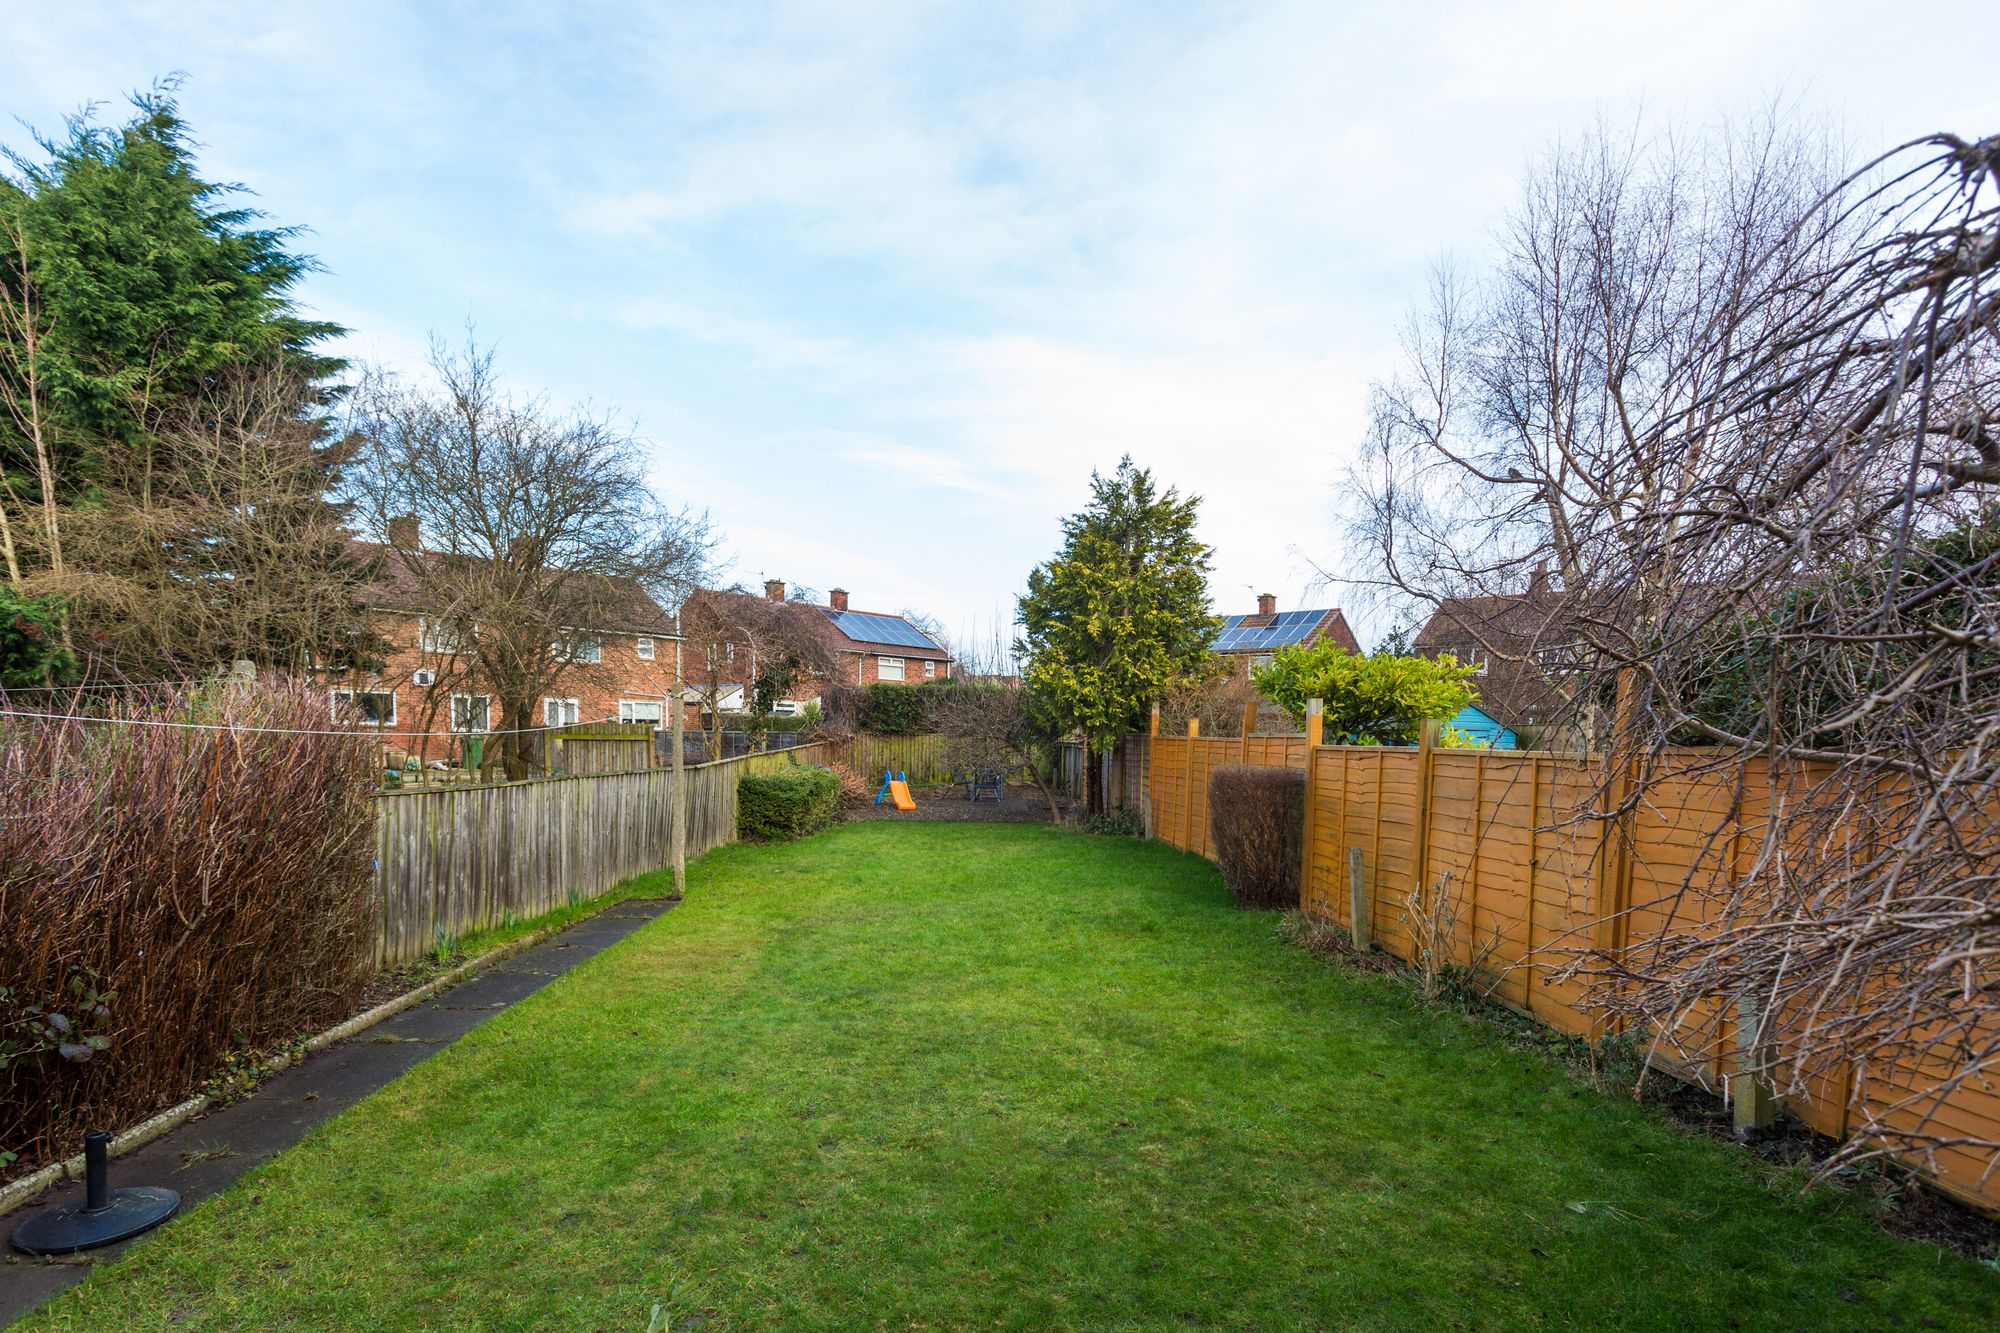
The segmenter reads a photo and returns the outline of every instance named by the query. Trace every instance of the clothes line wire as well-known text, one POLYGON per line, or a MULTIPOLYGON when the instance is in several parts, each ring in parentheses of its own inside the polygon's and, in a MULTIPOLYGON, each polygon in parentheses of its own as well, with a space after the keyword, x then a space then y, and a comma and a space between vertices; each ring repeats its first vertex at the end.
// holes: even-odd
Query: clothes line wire
MULTIPOLYGON (((219 723, 200 723, 153 719, 36 712, 0 707, 0 716, 52 721, 65 721, 254 734, 379 738, 437 737, 437 732, 378 729, 362 724, 350 729, 300 729, 219 723)), ((618 721, 615 717, 608 716, 581 722, 504 730, 448 733, 456 736, 479 737, 541 733, 618 721)))

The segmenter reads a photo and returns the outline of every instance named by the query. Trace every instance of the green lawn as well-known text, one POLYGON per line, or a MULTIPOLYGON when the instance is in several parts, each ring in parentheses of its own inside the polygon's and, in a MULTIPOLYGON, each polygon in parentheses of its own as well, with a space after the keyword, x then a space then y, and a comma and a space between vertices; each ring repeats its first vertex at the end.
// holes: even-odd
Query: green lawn
POLYGON ((1233 911, 1208 865, 1155 845, 1016 826, 861 824, 785 848, 730 847, 691 866, 686 904, 431 1060, 44 1310, 28 1327, 647 1328, 658 1303, 664 1327, 1728 1327, 1992 1327, 2000 1312, 2000 1273, 1873 1230, 1852 1195, 1809 1193, 1723 1143, 1695 1139, 1643 1106, 1590 1093, 1480 1024, 1416 1005, 1395 979, 1344 972, 1277 941, 1273 916, 1233 911))

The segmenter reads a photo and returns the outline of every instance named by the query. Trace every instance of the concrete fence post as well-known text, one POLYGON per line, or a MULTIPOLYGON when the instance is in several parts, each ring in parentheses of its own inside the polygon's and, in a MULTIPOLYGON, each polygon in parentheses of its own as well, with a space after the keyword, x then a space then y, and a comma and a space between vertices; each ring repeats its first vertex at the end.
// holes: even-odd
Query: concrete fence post
POLYGON ((1729 1081, 1735 1131, 1739 1138, 1751 1138, 1772 1126, 1776 1119, 1776 1099, 1759 1074, 1764 1054, 1764 1015, 1761 999, 1747 991, 1738 1000, 1735 1036, 1736 1068, 1729 1081))

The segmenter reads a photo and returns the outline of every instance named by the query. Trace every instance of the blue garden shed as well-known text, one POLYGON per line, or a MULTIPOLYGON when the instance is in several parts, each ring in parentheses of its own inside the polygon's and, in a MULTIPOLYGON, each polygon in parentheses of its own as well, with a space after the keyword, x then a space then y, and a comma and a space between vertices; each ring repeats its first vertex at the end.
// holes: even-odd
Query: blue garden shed
POLYGON ((1517 749, 1516 733, 1476 706, 1468 705, 1446 723, 1450 727, 1467 734, 1473 739, 1493 749, 1517 749))

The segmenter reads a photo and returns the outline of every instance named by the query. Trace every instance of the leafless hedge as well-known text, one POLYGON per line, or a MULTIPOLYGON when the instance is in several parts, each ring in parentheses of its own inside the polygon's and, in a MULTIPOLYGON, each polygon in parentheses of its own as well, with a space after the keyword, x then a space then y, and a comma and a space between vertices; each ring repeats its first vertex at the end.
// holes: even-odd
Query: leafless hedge
POLYGON ((265 1046, 349 1014, 368 974, 373 915, 371 757, 366 741, 339 734, 304 735, 132 723, 195 723, 328 732, 323 693, 303 686, 259 686, 239 692, 221 686, 158 690, 114 704, 92 704, 81 694, 35 711, 91 711, 103 720, 50 722, 0 714, 0 1055, 0 1145, 30 1162, 74 1147, 85 1130, 125 1124, 189 1094, 235 1049, 265 1046))
POLYGON ((1299 907, 1306 775, 1294 769, 1235 764, 1216 767, 1209 777, 1208 806, 1216 858, 1226 884, 1241 907, 1291 910, 1299 907))

